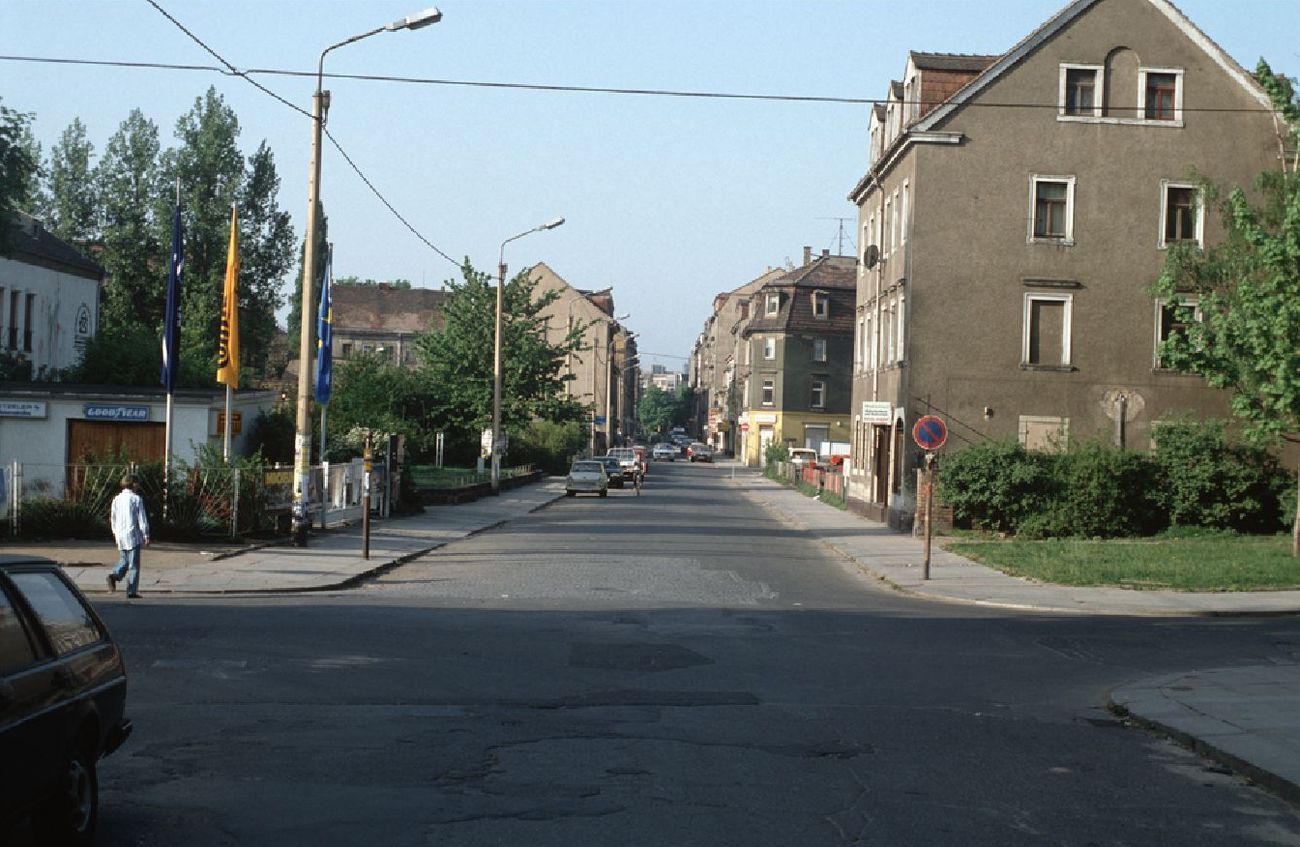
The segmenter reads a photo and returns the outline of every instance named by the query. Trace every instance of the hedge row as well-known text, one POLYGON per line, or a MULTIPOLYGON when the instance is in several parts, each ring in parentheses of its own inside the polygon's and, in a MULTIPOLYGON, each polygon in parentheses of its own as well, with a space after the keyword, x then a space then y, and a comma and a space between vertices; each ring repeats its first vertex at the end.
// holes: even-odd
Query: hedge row
POLYGON ((1116 537, 1150 535, 1175 527, 1193 527, 1249 533, 1273 533, 1289 527, 1295 510, 1295 481, 1267 450, 1229 442, 1224 421, 1164 424, 1155 431, 1156 449, 1149 454, 1127 452, 1106 444, 1090 443, 1059 453, 1030 452, 1016 442, 991 442, 967 448, 945 459, 942 468, 942 498, 953 507, 957 524, 1017 534, 1023 537, 1116 537))

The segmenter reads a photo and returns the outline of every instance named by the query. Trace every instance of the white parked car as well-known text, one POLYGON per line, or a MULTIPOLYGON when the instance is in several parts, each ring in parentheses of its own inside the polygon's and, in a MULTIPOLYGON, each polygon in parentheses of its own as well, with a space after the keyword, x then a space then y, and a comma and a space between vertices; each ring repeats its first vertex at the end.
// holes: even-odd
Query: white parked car
POLYGON ((653 461, 675 461, 679 454, 679 449, 675 444, 664 442, 654 444, 651 453, 653 461))
POLYGON ((595 493, 604 498, 608 495, 608 476, 605 465, 598 461, 592 460, 581 460, 573 463, 566 479, 566 495, 573 498, 580 492, 595 493))

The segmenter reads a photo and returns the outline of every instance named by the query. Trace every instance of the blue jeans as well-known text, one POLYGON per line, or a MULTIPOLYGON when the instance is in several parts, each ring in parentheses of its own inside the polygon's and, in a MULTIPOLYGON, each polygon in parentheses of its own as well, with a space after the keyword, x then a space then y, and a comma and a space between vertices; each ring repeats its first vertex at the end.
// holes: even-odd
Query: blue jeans
POLYGON ((120 557, 118 562, 111 572, 111 574, 115 580, 120 580, 125 576, 127 580, 127 594, 137 594, 139 586, 139 572, 141 547, 137 546, 133 548, 120 550, 120 557))

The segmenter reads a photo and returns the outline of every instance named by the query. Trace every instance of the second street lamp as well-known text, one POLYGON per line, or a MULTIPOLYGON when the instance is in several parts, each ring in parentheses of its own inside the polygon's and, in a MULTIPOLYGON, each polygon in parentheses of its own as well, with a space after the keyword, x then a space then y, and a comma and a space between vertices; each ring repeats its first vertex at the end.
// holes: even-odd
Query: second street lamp
POLYGON ((381 32, 421 29, 441 20, 442 14, 436 7, 423 11, 344 40, 328 47, 320 54, 313 102, 311 156, 309 168, 308 205, 300 305, 300 349, 295 433, 294 498, 292 509, 292 534, 295 546, 306 546, 309 525, 307 495, 310 466, 310 446, 311 432, 310 403, 312 390, 310 362, 314 345, 314 285, 316 270, 316 247, 320 193, 321 145, 323 126, 328 109, 329 93, 322 90, 324 59, 329 52, 381 32))
POLYGON ((557 228, 566 221, 561 217, 504 240, 500 247, 496 296, 494 330, 493 403, 491 437, 491 493, 497 496, 500 492, 502 369, 502 346, 503 294, 507 269, 504 259, 504 252, 506 244, 535 232, 557 228))

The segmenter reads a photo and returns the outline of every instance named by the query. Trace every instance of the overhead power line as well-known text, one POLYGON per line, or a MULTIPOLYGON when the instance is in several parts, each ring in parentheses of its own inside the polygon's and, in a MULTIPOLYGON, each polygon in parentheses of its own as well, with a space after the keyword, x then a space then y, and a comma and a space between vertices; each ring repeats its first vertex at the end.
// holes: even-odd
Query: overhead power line
MULTIPOLYGON (((380 75, 325 73, 324 77, 329 79, 421 85, 450 86, 565 93, 778 102, 863 106, 887 105, 892 102, 908 105, 942 105, 935 102, 899 101, 877 98, 862 98, 813 95, 789 95, 641 88, 623 88, 483 81, 380 75)), ((233 70, 217 66, 79 59, 14 55, 0 55, 0 61, 7 61, 128 68, 133 69, 214 72, 249 79, 253 75, 269 75, 299 77, 314 77, 316 72, 266 68, 233 70)), ((1026 102, 980 102, 963 103, 963 108, 1022 109, 1060 109, 1060 103, 1026 102)), ((1253 113, 1271 114, 1273 110, 1265 107, 1183 107, 1179 110, 1186 113, 1248 114, 1253 113)))
MULTIPOLYGON (((189 66, 183 69, 199 69, 213 71, 241 78, 276 101, 309 118, 314 119, 311 114, 252 78, 247 71, 241 71, 232 64, 153 0, 145 0, 154 8, 188 37, 221 63, 221 67, 189 66)), ((437 254, 457 267, 462 264, 435 245, 412 225, 391 203, 360 168, 329 130, 322 127, 325 135, 362 182, 408 231, 437 254)))

